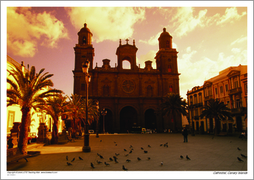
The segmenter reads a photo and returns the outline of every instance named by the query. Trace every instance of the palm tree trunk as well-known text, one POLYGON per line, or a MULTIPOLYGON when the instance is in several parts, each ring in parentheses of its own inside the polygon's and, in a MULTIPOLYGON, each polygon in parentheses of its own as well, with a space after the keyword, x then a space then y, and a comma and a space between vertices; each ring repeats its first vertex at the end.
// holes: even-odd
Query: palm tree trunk
POLYGON ((58 142, 58 117, 56 117, 55 116, 53 125, 52 138, 51 143, 53 144, 57 144, 58 142))
POLYGON ((26 107, 22 107, 21 112, 22 110, 22 117, 20 129, 18 147, 20 151, 22 154, 26 154, 27 152, 28 133, 28 126, 29 122, 28 117, 29 117, 28 115, 30 111, 30 108, 26 107))

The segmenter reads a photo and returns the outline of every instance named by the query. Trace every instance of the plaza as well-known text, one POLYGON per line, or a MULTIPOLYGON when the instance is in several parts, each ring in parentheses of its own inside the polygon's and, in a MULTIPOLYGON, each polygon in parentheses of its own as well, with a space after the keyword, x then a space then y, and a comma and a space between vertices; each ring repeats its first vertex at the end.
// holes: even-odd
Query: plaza
POLYGON ((241 157, 241 153, 247 156, 247 143, 246 139, 241 139, 237 136, 224 136, 202 135, 188 136, 188 143, 183 143, 183 136, 180 134, 172 134, 168 133, 162 134, 157 134, 100 134, 98 139, 95 134, 90 134, 90 142, 91 152, 87 153, 81 151, 84 144, 83 139, 77 139, 73 142, 69 142, 64 144, 60 144, 36 147, 36 144, 28 146, 28 151, 40 151, 40 155, 29 158, 27 163, 24 159, 14 163, 10 163, 7 168, 8 171, 95 171, 123 171, 122 167, 123 165, 130 171, 180 171, 248 171, 248 159, 241 157), (116 155, 118 163, 109 160, 110 156, 112 158, 116 155), (238 162, 237 157, 241 158, 243 162, 238 162), (187 154, 191 160, 185 159, 187 154), (111 165, 107 166, 103 163, 106 162, 111 165), (101 159, 98 154, 102 155, 104 159, 101 159), (95 168, 90 167, 92 162, 95 168), (67 165, 67 162, 71 163, 73 165, 67 165), (103 162, 99 165, 97 161, 103 162), (144 150, 149 151, 144 154, 144 150), (183 159, 179 158, 182 154, 183 159), (129 158, 130 162, 125 161, 129 158), (65 159, 68 155, 68 161, 65 159), (79 160, 80 156, 83 160, 79 160), (141 160, 137 160, 138 156, 141 160), (73 157, 75 159, 72 163, 73 157), (128 153, 132 150, 132 153, 128 153))

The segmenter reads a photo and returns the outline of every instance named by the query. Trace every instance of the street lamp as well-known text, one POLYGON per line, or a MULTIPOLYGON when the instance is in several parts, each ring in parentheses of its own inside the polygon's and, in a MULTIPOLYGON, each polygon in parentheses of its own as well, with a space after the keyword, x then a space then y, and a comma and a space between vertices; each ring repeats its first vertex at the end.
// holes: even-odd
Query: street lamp
POLYGON ((103 117, 103 132, 105 135, 105 115, 107 114, 107 110, 106 112, 105 107, 101 112, 101 113, 103 117))
MULTIPOLYGON (((96 138, 100 137, 99 136, 98 134, 99 128, 99 124, 98 119, 99 121, 99 116, 96 116, 96 138)), ((97 99, 96 104, 96 106, 99 113, 99 102, 97 99)))
POLYGON ((91 150, 91 149, 89 145, 89 141, 88 124, 88 88, 91 76, 90 76, 88 72, 90 63, 87 59, 83 64, 82 62, 82 70, 85 75, 86 87, 86 119, 84 125, 85 125, 84 140, 83 152, 90 152, 91 150))

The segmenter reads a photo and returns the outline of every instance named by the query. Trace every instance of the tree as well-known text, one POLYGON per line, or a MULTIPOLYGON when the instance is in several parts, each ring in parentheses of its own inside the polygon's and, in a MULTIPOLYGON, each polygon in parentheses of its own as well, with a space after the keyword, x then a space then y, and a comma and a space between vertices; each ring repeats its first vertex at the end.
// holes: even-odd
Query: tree
POLYGON ((200 116, 201 118, 205 117, 207 118, 211 118, 215 120, 215 133, 216 135, 219 131, 219 124, 221 120, 227 120, 225 119, 233 120, 232 117, 230 110, 224 103, 214 99, 210 99, 205 107, 205 108, 202 112, 200 116))
POLYGON ((181 114, 186 115, 187 115, 186 108, 187 104, 183 99, 183 98, 179 96, 179 94, 168 93, 163 99, 163 103, 161 104, 162 114, 164 115, 168 115, 172 120, 173 118, 174 127, 174 131, 177 131, 176 122, 176 116, 181 114))
POLYGON ((53 120, 53 126, 51 143, 53 144, 57 144, 58 142, 58 127, 59 117, 63 114, 65 113, 68 102, 66 101, 67 97, 62 95, 63 94, 57 94, 57 95, 53 97, 49 97, 45 100, 39 105, 36 107, 47 112, 47 114, 51 115, 51 116, 53 120))
POLYGON ((6 71, 10 74, 7 78, 7 83, 12 87, 9 89, 7 89, 7 106, 11 105, 16 104, 20 105, 22 114, 19 139, 18 146, 19 149, 22 154, 27 154, 28 129, 29 119, 29 115, 31 108, 33 108, 46 97, 55 96, 55 93, 63 92, 55 89, 48 89, 53 86, 53 82, 49 79, 54 75, 47 73, 43 73, 45 69, 41 69, 37 75, 34 65, 29 70, 29 65, 26 72, 23 72, 21 68, 13 64, 13 67, 6 71))

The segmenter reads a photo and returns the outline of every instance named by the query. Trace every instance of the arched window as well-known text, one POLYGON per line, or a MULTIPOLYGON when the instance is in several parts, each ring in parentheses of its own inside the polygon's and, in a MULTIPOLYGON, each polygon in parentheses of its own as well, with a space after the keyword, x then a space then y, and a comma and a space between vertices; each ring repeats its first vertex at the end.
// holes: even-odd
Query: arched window
POLYGON ((169 87, 169 92, 173 92, 173 86, 171 84, 169 87))
POLYGON ((82 43, 84 44, 88 44, 87 43, 86 37, 83 37, 82 43))
POLYGON ((168 65, 168 72, 172 72, 172 68, 171 65, 168 65))
POLYGON ((170 44, 168 40, 166 42, 166 48, 169 48, 170 46, 170 44))
POLYGON ((123 62, 122 60, 122 65, 123 69, 131 69, 131 64, 128 60, 124 60, 123 62))

